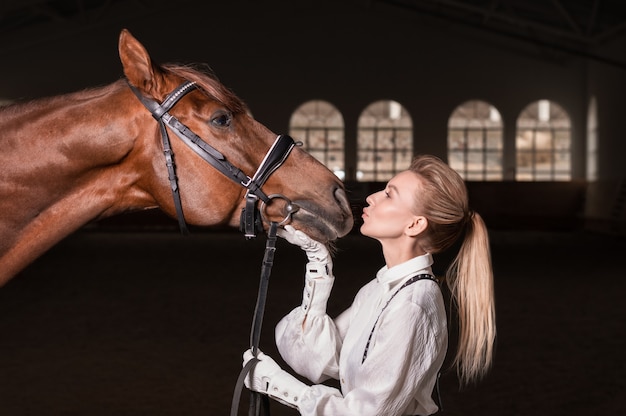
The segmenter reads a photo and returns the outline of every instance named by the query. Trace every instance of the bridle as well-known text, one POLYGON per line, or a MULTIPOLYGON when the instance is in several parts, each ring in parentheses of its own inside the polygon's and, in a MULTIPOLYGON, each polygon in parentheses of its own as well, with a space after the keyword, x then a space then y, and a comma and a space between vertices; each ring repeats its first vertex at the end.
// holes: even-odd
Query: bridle
MULTIPOLYGON (((262 232, 264 218, 269 224, 268 237, 262 267, 258 294, 250 337, 251 347, 256 358, 259 348, 260 336, 269 279, 274 257, 277 227, 286 223, 299 208, 282 194, 267 195, 261 188, 272 173, 284 163, 296 143, 289 135, 279 135, 265 156, 254 175, 250 177, 227 160, 223 155, 168 112, 180 99, 198 87, 194 82, 186 81, 180 85, 167 96, 161 104, 154 100, 146 97, 135 87, 128 82, 129 87, 157 121, 159 125, 169 179, 180 229, 183 234, 187 234, 188 230, 185 222, 172 149, 166 126, 170 129, 199 156, 229 178, 247 189, 245 196, 246 202, 241 214, 240 229, 248 239, 256 237, 257 232, 262 232), (286 214, 281 222, 269 221, 263 210, 274 199, 281 199, 285 201, 286 214), (257 202, 261 200, 261 208, 257 209, 257 202)), ((251 392, 249 415, 260 415, 261 410, 269 416, 269 399, 259 393, 251 392)), ((238 410, 239 396, 244 383, 243 379, 259 360, 255 358, 242 370, 236 384, 231 413, 236 415, 238 410)))
POLYGON ((186 81, 173 90, 160 104, 156 101, 143 95, 136 87, 128 83, 129 87, 137 97, 150 112, 159 125, 167 169, 175 207, 180 229, 183 234, 187 234, 188 230, 184 217, 173 154, 166 125, 199 156, 231 180, 247 189, 245 196, 246 202, 241 214, 240 227, 246 238, 254 238, 258 232, 263 231, 263 222, 264 208, 274 199, 283 199, 286 203, 285 208, 287 212, 284 218, 278 225, 286 223, 299 208, 282 194, 275 194, 267 195, 261 188, 272 173, 284 163, 296 143, 289 135, 279 135, 265 156, 253 177, 247 175, 240 169, 229 162, 225 156, 168 112, 181 98, 198 87, 196 83, 191 81, 186 81), (259 200, 263 201, 260 209, 256 208, 259 200))

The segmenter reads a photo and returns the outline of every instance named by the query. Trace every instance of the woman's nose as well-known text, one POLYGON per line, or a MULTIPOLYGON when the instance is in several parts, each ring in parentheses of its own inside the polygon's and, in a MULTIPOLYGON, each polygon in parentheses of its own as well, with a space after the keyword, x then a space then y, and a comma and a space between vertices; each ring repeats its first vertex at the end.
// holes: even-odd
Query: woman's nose
POLYGON ((366 203, 369 205, 373 205, 374 203, 375 197, 377 193, 372 193, 374 194, 370 194, 366 199, 366 203))

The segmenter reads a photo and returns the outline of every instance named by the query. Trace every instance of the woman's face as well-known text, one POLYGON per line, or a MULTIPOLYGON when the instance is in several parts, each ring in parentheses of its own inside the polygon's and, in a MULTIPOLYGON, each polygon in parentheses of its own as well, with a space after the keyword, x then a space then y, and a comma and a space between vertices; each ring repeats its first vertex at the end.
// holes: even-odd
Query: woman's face
POLYGON ((385 189, 369 196, 366 200, 368 206, 363 209, 363 223, 360 230, 363 235, 380 240, 401 237, 417 216, 413 210, 415 202, 415 195, 419 192, 421 183, 418 175, 410 171, 405 171, 398 174, 389 181, 385 189))

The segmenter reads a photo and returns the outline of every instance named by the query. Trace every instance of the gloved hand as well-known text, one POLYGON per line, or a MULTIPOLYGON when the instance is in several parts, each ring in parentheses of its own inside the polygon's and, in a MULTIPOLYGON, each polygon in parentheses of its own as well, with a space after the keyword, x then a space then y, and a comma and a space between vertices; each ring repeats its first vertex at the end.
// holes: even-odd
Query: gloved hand
MULTIPOLYGON (((298 404, 301 402, 309 387, 284 370, 270 357, 259 351, 256 358, 260 360, 250 371, 244 380, 244 385, 250 390, 268 395, 278 401, 291 407, 298 408, 298 404)), ((249 349, 243 353, 243 367, 254 357, 252 351, 249 349)))
POLYGON ((332 269, 332 262, 330 254, 326 246, 318 241, 312 239, 302 231, 296 230, 293 226, 285 225, 284 228, 277 229, 277 235, 285 239, 290 243, 300 247, 306 253, 309 262, 315 262, 329 265, 328 269, 332 269))

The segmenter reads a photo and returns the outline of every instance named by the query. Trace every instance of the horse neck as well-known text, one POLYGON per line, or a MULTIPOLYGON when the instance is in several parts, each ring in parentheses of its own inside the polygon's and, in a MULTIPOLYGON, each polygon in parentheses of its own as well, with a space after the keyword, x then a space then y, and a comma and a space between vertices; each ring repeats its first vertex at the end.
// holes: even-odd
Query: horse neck
POLYGON ((0 172, 0 211, 4 213, 0 221, 0 285, 15 273, 54 244, 92 219, 129 208, 118 203, 136 180, 137 169, 127 169, 124 162, 133 151, 142 126, 138 123, 128 123, 134 117, 126 102, 134 98, 128 91, 124 91, 122 82, 118 82, 109 86, 12 106, 0 112, 0 144, 3 148, 3 168, 0 172))
POLYGON ((94 153, 84 162, 99 163, 109 163, 125 153, 128 146, 132 146, 132 138, 128 135, 120 134, 116 129, 125 128, 129 116, 122 98, 121 81, 102 88, 85 90, 69 94, 36 100, 23 104, 13 105, 0 112, 1 144, 10 145, 15 153, 20 153, 21 149, 28 148, 31 154, 40 158, 52 157, 51 151, 58 151, 62 148, 64 153, 75 159, 86 156, 84 152, 93 149, 105 150, 104 153, 94 153))
POLYGON ((52 185, 52 178, 59 185, 65 184, 64 178, 71 178, 72 182, 96 168, 114 165, 124 159, 133 148, 137 135, 129 131, 129 121, 132 116, 124 101, 124 96, 119 82, 108 86, 45 99, 36 100, 26 104, 13 106, 0 113, 0 142, 8 152, 4 154, 12 167, 7 174, 14 177, 21 176, 30 176, 33 181, 40 180, 26 173, 38 171, 46 174, 48 185, 52 185))

